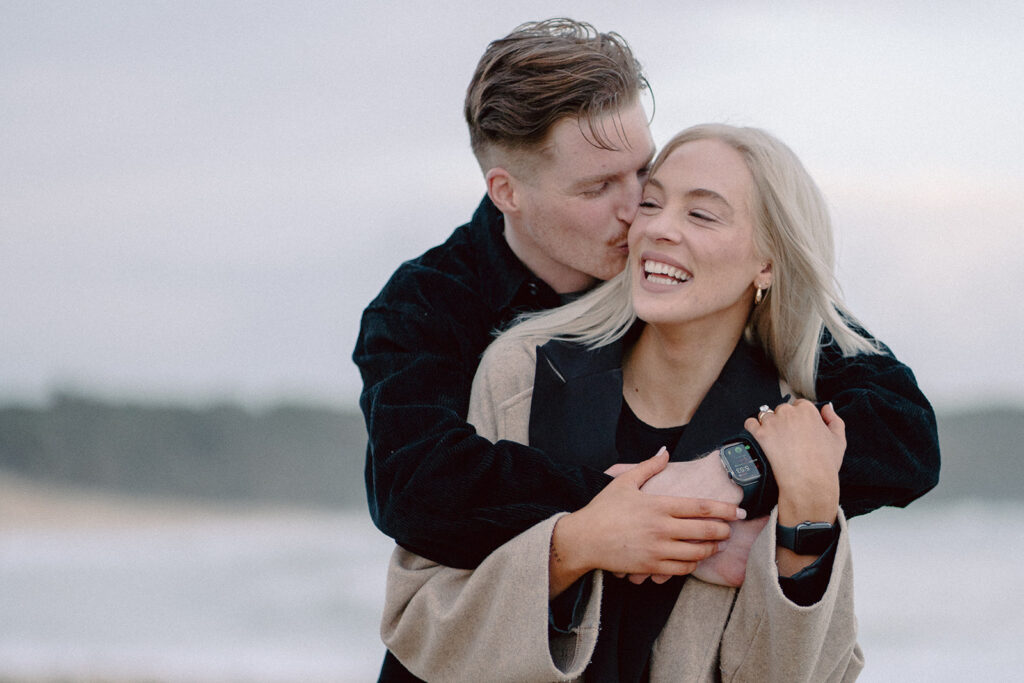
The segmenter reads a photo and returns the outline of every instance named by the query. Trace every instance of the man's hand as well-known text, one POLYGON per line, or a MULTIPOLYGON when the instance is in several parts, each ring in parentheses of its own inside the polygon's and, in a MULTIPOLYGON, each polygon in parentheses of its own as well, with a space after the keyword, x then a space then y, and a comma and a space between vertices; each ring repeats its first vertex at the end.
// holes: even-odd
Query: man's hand
POLYGON ((729 523, 746 515, 733 504, 719 501, 642 493, 641 486, 666 466, 669 454, 663 449, 659 454, 617 477, 585 507, 558 520, 552 535, 549 569, 551 597, 557 595, 590 570, 601 569, 613 572, 641 574, 683 575, 692 572, 697 562, 710 556, 730 534, 729 523))

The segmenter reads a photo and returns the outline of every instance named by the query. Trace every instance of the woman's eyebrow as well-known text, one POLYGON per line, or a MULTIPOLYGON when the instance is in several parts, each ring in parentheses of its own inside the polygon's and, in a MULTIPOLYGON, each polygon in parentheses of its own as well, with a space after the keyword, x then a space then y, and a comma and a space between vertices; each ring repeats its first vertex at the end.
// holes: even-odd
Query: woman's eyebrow
POLYGON ((704 188, 694 188, 686 192, 684 196, 695 198, 705 198, 714 200, 723 203, 731 208, 730 204, 726 198, 720 194, 712 190, 704 188))

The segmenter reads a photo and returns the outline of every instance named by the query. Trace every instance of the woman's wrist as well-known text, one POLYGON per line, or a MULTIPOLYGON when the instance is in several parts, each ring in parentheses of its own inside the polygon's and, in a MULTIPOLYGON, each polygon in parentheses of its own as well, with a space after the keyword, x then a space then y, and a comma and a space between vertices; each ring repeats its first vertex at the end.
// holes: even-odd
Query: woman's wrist
MULTIPOLYGON (((778 507, 778 525, 794 527, 803 522, 825 522, 834 525, 837 521, 839 501, 838 487, 823 486, 811 491, 805 491, 800 495, 794 495, 781 489, 778 507)), ((779 576, 786 577, 792 576, 814 562, 820 556, 816 555, 799 555, 787 548, 776 545, 776 563, 779 576)))
POLYGON ((821 491, 798 497, 792 497, 780 490, 778 509, 778 523, 784 526, 795 526, 802 522, 821 522, 834 523, 837 517, 839 500, 838 493, 825 492, 821 491))

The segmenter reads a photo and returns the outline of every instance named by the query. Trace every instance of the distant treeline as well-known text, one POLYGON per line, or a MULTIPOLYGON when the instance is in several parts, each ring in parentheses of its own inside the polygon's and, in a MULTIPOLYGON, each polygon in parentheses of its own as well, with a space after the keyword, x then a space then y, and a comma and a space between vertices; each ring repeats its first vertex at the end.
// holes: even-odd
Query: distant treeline
MULTIPOLYGON (((229 404, 202 408, 137 404, 120 404, 60 393, 45 407, 0 406, 0 468, 34 478, 132 493, 212 499, 239 499, 346 508, 365 507, 363 470, 367 437, 359 412, 286 404, 258 411, 229 404)), ((1022 488, 1013 473, 1024 437, 1024 410, 994 409, 939 416, 943 463, 942 482, 928 498, 933 501, 957 497, 1021 498, 1022 488)))
POLYGON ((336 507, 365 506, 363 467, 365 459, 366 434, 361 414, 307 406, 280 406, 258 411, 227 405, 198 408, 136 404, 120 404, 63 394, 54 396, 47 408, 0 407, 0 467, 35 478, 134 493, 214 499, 242 499, 336 507))

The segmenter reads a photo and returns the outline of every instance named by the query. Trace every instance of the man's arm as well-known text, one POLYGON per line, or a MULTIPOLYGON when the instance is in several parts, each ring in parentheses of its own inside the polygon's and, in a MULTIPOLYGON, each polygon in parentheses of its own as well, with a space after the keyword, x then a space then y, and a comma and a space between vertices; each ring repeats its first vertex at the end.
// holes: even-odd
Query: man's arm
POLYGON ((538 450, 504 440, 494 444, 477 435, 465 419, 473 377, 480 355, 489 342, 494 316, 472 291, 451 289, 459 284, 441 277, 417 279, 420 300, 398 296, 385 307, 372 305, 365 311, 354 357, 365 383, 360 400, 368 431, 368 448, 365 474, 370 512, 378 527, 409 550, 450 567, 472 568, 513 536, 557 512, 577 510, 591 500, 611 479, 597 470, 560 465, 538 450), (453 302, 451 311, 435 309, 431 301, 453 302), (453 317, 476 324, 455 327, 453 317))
POLYGON ((883 353, 843 357, 835 343, 826 334, 820 354, 817 385, 817 401, 831 401, 836 411, 846 424, 847 448, 840 474, 841 504, 848 519, 887 505, 903 507, 932 489, 938 483, 940 464, 939 445, 934 411, 918 386, 911 369, 898 361, 883 344, 883 353))

